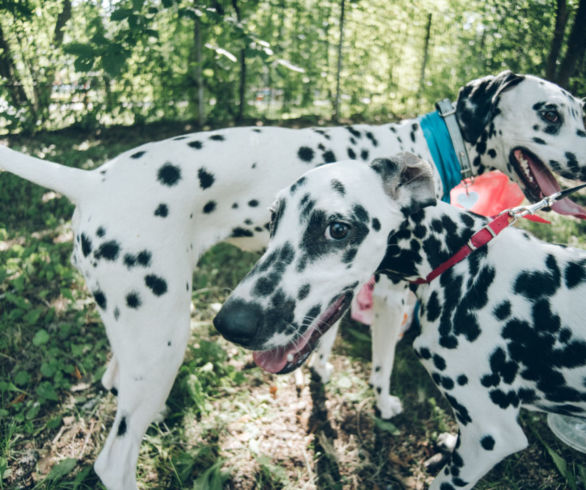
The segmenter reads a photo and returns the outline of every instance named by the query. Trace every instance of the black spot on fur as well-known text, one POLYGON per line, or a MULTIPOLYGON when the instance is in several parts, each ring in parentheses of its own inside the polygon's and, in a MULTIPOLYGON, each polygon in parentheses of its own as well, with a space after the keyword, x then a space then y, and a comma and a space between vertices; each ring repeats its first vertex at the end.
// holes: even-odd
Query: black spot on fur
POLYGON ((195 140, 196 141, 189 142, 188 145, 189 146, 192 148, 199 150, 200 149, 204 146, 203 145, 201 141, 195 140))
POLYGON ((363 161, 367 161, 369 158, 369 151, 365 149, 364 148, 361 152, 361 158, 363 161))
POLYGON ((158 180, 163 184, 170 187, 176 185, 181 179, 181 168, 168 162, 159 168, 157 176, 158 180))
POLYGON ((169 212, 168 207, 166 204, 162 203, 158 205, 158 206, 154 212, 154 215, 157 216, 164 218, 168 216, 169 212))
POLYGON ((434 354, 432 358, 435 367, 441 371, 445 370, 446 366, 446 362, 445 362, 444 358, 437 354, 434 354))
POLYGON ((308 295, 310 291, 310 284, 305 284, 300 288, 298 292, 297 299, 300 301, 306 298, 308 295))
POLYGON ((130 156, 131 158, 136 159, 140 158, 147 152, 145 151, 140 151, 135 153, 130 156))
POLYGON ((81 235, 81 240, 82 252, 84 256, 85 257, 86 257, 91 253, 92 249, 92 243, 89 237, 83 233, 81 235))
POLYGON ((198 177, 200 184, 201 189, 206 189, 212 186, 215 181, 215 178, 213 174, 209 172, 203 167, 198 170, 198 177))
POLYGON ((165 280, 153 274, 148 274, 150 275, 145 276, 145 283, 148 288, 157 296, 161 296, 167 292, 167 284, 165 280))
POLYGON ((255 199, 248 201, 248 206, 253 207, 257 207, 259 205, 259 201, 255 199))
POLYGON ((224 141, 225 139, 224 135, 216 134, 211 136, 210 135, 209 139, 215 141, 224 141))
POLYGON ((146 267, 150 266, 152 255, 152 253, 146 250, 142 250, 144 251, 139 252, 136 258, 137 263, 142 266, 146 267))
POLYGON ((533 271, 528 271, 520 273, 514 284, 514 293, 523 295, 531 300, 536 300, 543 296, 551 296, 556 292, 560 285, 561 281, 561 274, 554 256, 549 254, 546 259, 546 265, 548 270, 543 272, 533 271))
POLYGON ((493 450, 495 445, 495 441, 493 437, 489 435, 482 437, 481 441, 481 445, 485 450, 489 451, 493 450))
POLYGON ((352 135, 353 136, 357 138, 361 138, 362 136, 361 132, 355 129, 351 126, 345 126, 345 129, 351 133, 352 135))
POLYGON ((533 137, 532 139, 535 143, 544 145, 547 143, 542 139, 537 137, 533 137))
POLYGON ((298 156, 302 161, 306 162, 310 162, 313 160, 314 154, 314 150, 309 147, 304 146, 299 148, 298 152, 298 156))
POLYGON ((207 214, 208 214, 214 211, 216 207, 216 202, 214 201, 209 201, 204 205, 203 210, 203 212, 207 214))
POLYGON ((130 292, 126 297, 126 303, 129 308, 136 309, 140 307, 141 306, 141 302, 139 294, 136 292, 130 292))
POLYGON ((123 263, 129 268, 129 269, 135 266, 137 258, 133 255, 128 253, 124 255, 123 263))
POLYGON ((351 159, 356 159, 356 154, 353 149, 349 147, 347 150, 348 156, 351 159))
POLYGON ((100 237, 104 237, 106 233, 105 229, 104 228, 100 226, 97 230, 96 233, 97 236, 100 237))
POLYGON ((346 192, 344 185, 339 180, 333 179, 331 182, 331 186, 333 190, 337 192, 341 195, 343 196, 347 193, 346 192))
POLYGON ((493 312, 495 317, 499 320, 504 320, 510 316, 511 312, 511 303, 507 300, 506 300, 501 303, 495 307, 494 312, 493 312))
POLYGON ((117 320, 119 319, 120 315, 120 311, 118 307, 115 307, 114 312, 114 319, 117 320))
POLYGON ((120 250, 120 245, 116 241, 112 240, 107 242, 102 243, 95 253, 96 259, 103 258, 109 261, 114 261, 118 258, 120 250))
POLYGON ((232 230, 232 232, 230 236, 233 238, 247 237, 251 237, 254 235, 252 231, 239 227, 237 227, 232 230))
POLYGON ((381 225, 379 220, 375 217, 372 220, 372 226, 375 231, 379 231, 381 229, 381 225))
POLYGON ((577 286, 586 280, 585 261, 579 262, 569 262, 566 267, 564 271, 564 277, 565 283, 567 288, 571 289, 577 286))
POLYGON ((127 429, 127 425, 126 418, 124 417, 122 417, 119 424, 117 432, 117 436, 122 436, 126 433, 127 429))
POLYGON ((92 292, 94 298, 97 304, 102 310, 106 310, 107 302, 107 301, 106 297, 102 291, 98 289, 92 292))
POLYGON ((459 375, 457 379, 457 383, 461 386, 463 386, 467 384, 468 383, 468 379, 466 375, 459 375))
POLYGON ((336 158, 334 153, 331 150, 325 151, 322 156, 322 157, 325 163, 331 163, 336 161, 336 158))

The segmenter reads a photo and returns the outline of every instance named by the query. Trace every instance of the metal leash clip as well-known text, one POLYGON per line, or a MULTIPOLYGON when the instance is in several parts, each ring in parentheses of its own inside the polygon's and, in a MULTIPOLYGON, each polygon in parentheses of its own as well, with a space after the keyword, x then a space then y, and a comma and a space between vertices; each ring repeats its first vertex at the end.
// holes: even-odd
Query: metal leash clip
POLYGON ((586 183, 585 183, 550 195, 535 203, 527 206, 520 206, 504 211, 500 214, 508 213, 512 220, 511 224, 512 224, 522 217, 533 214, 537 211, 550 206, 555 202, 562 199, 579 190, 586 187, 586 183))

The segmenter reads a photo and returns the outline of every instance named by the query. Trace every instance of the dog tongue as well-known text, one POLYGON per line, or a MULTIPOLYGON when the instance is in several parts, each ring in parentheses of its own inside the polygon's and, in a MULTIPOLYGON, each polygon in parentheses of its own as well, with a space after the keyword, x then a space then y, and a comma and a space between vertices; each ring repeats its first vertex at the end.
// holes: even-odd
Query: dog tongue
MULTIPOLYGON (((555 178, 548 169, 540 165, 535 165, 531 159, 528 159, 528 163, 535 178, 544 196, 550 195, 560 191, 560 187, 555 178)), ((577 218, 586 219, 586 210, 575 202, 568 198, 564 198, 557 201, 550 207, 556 212, 563 215, 569 215, 577 217, 577 218)))
POLYGON ((264 351, 257 351, 253 352, 253 359, 256 364, 267 372, 278 373, 282 371, 289 361, 288 357, 293 356, 303 349, 309 340, 313 332, 314 328, 309 328, 298 340, 286 346, 264 351))

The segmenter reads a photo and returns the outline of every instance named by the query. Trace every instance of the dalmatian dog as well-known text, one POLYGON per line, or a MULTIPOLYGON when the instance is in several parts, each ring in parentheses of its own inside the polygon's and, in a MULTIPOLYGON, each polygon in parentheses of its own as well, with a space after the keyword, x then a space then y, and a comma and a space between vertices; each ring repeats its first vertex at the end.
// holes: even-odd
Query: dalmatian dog
MULTIPOLYGON (((407 150, 430 160, 430 152, 418 120, 408 120, 395 124, 303 129, 299 130, 258 127, 228 129, 184 135, 131 149, 94 170, 86 171, 34 158, 0 146, 0 168, 61 193, 77 205, 72 220, 74 236, 72 262, 83 273, 89 291, 93 294, 112 349, 112 357, 101 382, 118 396, 117 413, 104 447, 95 464, 97 474, 109 489, 136 489, 135 472, 140 442, 149 424, 162 409, 180 365, 189 336, 192 272, 201 254, 214 244, 226 240, 246 250, 261 250, 269 239, 269 207, 276 192, 311 168, 346 157, 357 163, 407 150)), ((559 87, 536 77, 505 72, 472 82, 461 89, 455 112, 475 174, 488 169, 499 169, 520 183, 530 200, 558 187, 552 173, 582 179, 586 173, 583 155, 575 152, 585 142, 581 103, 559 87)), ((400 403, 389 395, 388 380, 392 363, 375 361, 381 412, 387 417, 400 410, 400 403)), ((398 302, 392 294, 375 294, 377 312, 394 307, 398 302)), ((374 359, 388 359, 380 346, 392 344, 385 339, 375 342, 374 359)), ((568 200, 557 211, 572 214, 583 212, 568 200)), ((385 329, 373 327, 373 336, 384 335, 385 329)), ((436 195, 444 193, 437 184, 436 195)), ((321 373, 328 374, 325 362, 321 373)))
POLYGON ((586 307, 582 301, 586 292, 586 252, 545 243, 512 226, 504 229, 498 236, 457 263, 427 284, 419 282, 456 254, 489 220, 436 201, 430 166, 412 154, 402 153, 395 157, 360 165, 346 161, 314 169, 278 194, 271 223, 271 237, 266 252, 230 296, 214 320, 215 327, 228 339, 254 351, 258 363, 270 371, 286 372, 297 368, 311 352, 321 335, 344 313, 358 289, 375 271, 396 280, 409 281, 421 305, 421 330, 414 342, 415 352, 451 405, 459 425, 459 437, 451 458, 430 486, 434 489, 472 488, 481 477, 506 456, 527 447, 528 442, 517 420, 521 408, 586 417, 586 307))

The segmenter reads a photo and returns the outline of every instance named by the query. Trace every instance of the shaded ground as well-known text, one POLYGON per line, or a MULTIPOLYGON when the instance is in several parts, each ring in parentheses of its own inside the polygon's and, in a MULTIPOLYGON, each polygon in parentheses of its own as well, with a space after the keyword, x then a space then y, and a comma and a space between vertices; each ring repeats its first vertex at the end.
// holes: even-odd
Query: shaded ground
MULTIPOLYGON (((294 374, 279 377, 264 373, 250 363, 250 354, 222 340, 210 326, 216 307, 257 258, 222 244, 203 257, 194 275, 192 338, 185 360, 168 402, 170 409, 164 423, 151 426, 141 448, 138 473, 140 488, 315 489, 330 488, 421 489, 433 478, 423 462, 437 452, 434 444, 439 434, 456 428, 448 407, 411 352, 412 331, 400 345, 393 377, 393 392, 401 397, 406 411, 391 422, 379 420, 373 408, 374 397, 367 383, 370 367, 370 341, 367 329, 346 319, 335 347, 333 361, 336 369, 329 384, 322 387, 305 368, 301 384, 294 374)), ((0 488, 101 488, 91 466, 104 441, 115 412, 115 398, 100 387, 99 380, 109 353, 104 331, 81 280, 68 263, 71 247, 67 222, 73 208, 66 200, 3 173, 0 177, 0 488)), ((543 415, 524 413, 522 421, 531 444, 528 450, 510 457, 495 468, 477 487, 484 489, 549 489, 586 488, 586 457, 562 445, 548 430, 543 415)), ((79 133, 42 134, 32 139, 20 137, 9 142, 34 154, 80 166, 93 167, 105 159, 142 142, 188 131, 184 126, 117 129, 88 137, 79 133)), ((555 217, 553 227, 536 229, 552 241, 584 245, 584 224, 555 217)))

